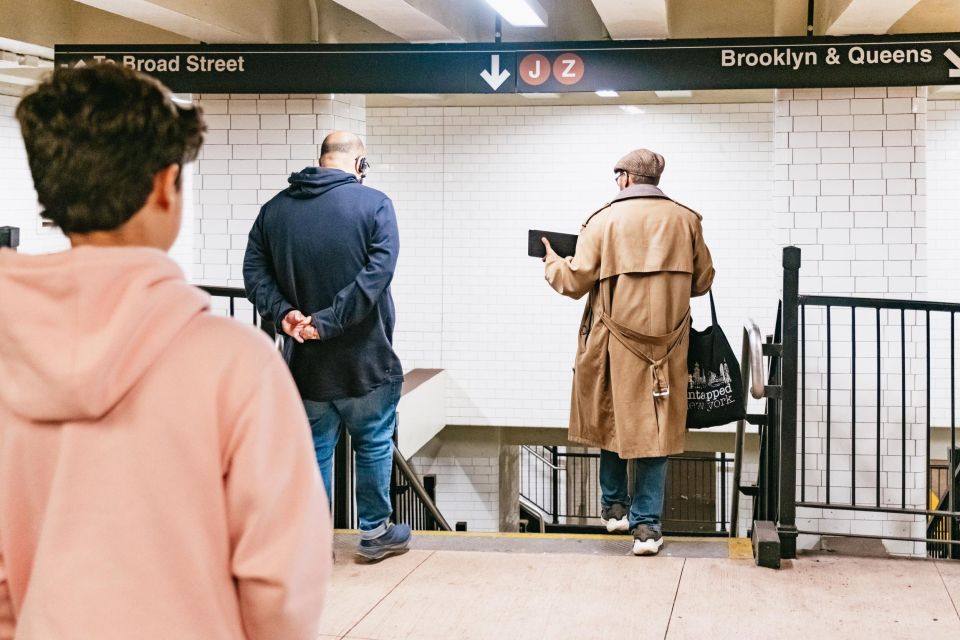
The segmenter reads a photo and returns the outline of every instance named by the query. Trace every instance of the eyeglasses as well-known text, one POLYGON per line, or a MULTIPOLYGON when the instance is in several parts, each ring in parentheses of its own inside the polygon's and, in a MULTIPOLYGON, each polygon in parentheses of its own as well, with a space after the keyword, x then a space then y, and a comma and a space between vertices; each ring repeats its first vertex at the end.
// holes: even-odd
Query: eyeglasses
POLYGON ((615 173, 614 177, 615 183, 619 184, 619 181, 620 177, 626 172, 620 171, 619 171, 615 173))

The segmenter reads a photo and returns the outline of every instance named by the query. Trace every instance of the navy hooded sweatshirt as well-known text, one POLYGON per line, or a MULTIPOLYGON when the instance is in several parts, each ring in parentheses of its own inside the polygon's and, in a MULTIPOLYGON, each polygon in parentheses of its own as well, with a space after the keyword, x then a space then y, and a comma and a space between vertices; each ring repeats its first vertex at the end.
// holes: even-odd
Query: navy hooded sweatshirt
POLYGON ((401 364, 391 345, 396 313, 390 289, 399 251, 398 229, 393 203, 383 192, 361 185, 354 175, 332 168, 309 167, 289 177, 290 186, 263 205, 249 235, 242 273, 248 296, 261 314, 274 320, 279 332, 284 315, 295 309, 311 316, 321 338, 300 343, 286 338, 283 352, 303 399, 323 401, 362 396, 391 379, 403 378, 401 364))

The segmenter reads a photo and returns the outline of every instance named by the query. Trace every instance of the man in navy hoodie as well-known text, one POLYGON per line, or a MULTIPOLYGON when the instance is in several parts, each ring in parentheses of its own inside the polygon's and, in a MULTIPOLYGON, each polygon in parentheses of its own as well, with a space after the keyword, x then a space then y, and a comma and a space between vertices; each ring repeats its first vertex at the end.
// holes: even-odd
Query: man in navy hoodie
POLYGON ((361 184, 369 167, 362 141, 352 133, 340 131, 329 134, 323 142, 318 167, 308 167, 289 177, 290 186, 263 205, 249 235, 243 271, 248 298, 290 338, 284 341, 284 355, 303 399, 312 430, 317 459, 329 497, 334 451, 343 425, 350 433, 356 453, 356 497, 361 534, 357 555, 371 562, 407 550, 411 535, 408 525, 390 523, 391 505, 389 492, 396 413, 403 379, 401 364, 391 345, 396 313, 390 289, 399 251, 398 228, 393 204, 385 194, 361 184))

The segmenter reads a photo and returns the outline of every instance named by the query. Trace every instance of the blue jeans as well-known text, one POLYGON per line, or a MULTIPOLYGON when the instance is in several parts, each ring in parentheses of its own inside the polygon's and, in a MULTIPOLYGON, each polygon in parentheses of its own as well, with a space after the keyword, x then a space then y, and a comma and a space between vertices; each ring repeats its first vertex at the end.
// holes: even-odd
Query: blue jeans
POLYGON ((600 482, 603 507, 608 507, 615 503, 629 506, 629 525, 631 530, 639 524, 645 524, 659 532, 661 528, 661 523, 667 467, 667 457, 641 458, 629 460, 622 459, 615 453, 601 449, 600 458, 600 482), (629 461, 635 464, 635 480, 632 492, 628 492, 628 482, 627 465, 629 461))
POLYGON ((316 455, 323 481, 328 493, 328 500, 333 500, 330 492, 334 452, 341 433, 341 428, 345 426, 351 438, 355 454, 356 488, 356 501, 361 531, 370 531, 385 526, 392 512, 389 490, 392 465, 393 436, 396 426, 396 409, 401 395, 402 379, 397 378, 383 384, 361 397, 320 402, 303 399, 311 427, 316 455))

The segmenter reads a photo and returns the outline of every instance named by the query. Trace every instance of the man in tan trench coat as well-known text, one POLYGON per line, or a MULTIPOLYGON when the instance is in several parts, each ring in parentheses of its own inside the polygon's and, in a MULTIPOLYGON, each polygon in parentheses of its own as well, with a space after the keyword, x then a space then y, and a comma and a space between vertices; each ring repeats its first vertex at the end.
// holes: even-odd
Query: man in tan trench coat
POLYGON ((574 374, 569 433, 570 441, 601 448, 600 477, 602 496, 602 517, 609 531, 633 531, 635 555, 655 555, 662 545, 661 521, 668 456, 684 452, 687 405, 687 355, 691 297, 707 293, 715 276, 710 253, 702 238, 701 215, 671 200, 657 186, 665 163, 662 155, 640 148, 624 156, 613 168, 620 194, 589 217, 582 227, 574 257, 560 258, 546 240, 545 279, 557 292, 575 299, 590 293, 581 324, 574 374), (632 492, 627 485, 627 461, 636 461, 632 492))

